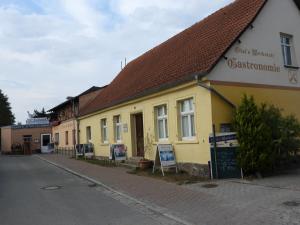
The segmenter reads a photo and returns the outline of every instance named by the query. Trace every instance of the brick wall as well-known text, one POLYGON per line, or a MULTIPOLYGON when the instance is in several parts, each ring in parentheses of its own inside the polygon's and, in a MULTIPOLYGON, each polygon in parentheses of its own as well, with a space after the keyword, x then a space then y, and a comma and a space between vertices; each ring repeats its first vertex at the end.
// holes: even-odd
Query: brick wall
POLYGON ((12 144, 23 144, 23 136, 26 135, 32 135, 31 148, 32 151, 39 150, 41 147, 41 134, 51 134, 51 127, 43 127, 41 128, 31 128, 17 129, 13 129, 12 132, 12 144))

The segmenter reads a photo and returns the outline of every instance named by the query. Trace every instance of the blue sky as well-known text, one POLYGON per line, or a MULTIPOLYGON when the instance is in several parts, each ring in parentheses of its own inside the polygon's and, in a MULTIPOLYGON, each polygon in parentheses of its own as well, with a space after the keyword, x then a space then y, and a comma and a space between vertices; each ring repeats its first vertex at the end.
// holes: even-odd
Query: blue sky
POLYGON ((94 85, 99 86, 108 84, 120 72, 120 62, 126 57, 129 61, 193 24, 220 8, 233 1, 231 0, 99 0, 0 0, 0 88, 9 96, 17 121, 24 122, 27 117, 27 112, 44 107, 48 109, 64 101, 67 96, 74 96, 94 85))

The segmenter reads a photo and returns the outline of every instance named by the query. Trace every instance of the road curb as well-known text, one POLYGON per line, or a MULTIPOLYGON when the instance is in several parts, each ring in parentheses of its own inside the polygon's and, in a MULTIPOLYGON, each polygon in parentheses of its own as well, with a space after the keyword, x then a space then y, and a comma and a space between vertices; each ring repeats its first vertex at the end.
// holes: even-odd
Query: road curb
POLYGON ((105 189, 110 191, 130 200, 135 202, 152 211, 156 213, 164 216, 176 222, 180 223, 184 225, 194 225, 191 223, 186 221, 179 218, 168 213, 161 212, 161 211, 156 209, 156 207, 154 207, 139 200, 133 197, 119 191, 99 181, 85 175, 77 172, 66 167, 51 161, 39 156, 35 155, 35 157, 56 167, 66 171, 74 175, 93 183, 98 185, 105 189))

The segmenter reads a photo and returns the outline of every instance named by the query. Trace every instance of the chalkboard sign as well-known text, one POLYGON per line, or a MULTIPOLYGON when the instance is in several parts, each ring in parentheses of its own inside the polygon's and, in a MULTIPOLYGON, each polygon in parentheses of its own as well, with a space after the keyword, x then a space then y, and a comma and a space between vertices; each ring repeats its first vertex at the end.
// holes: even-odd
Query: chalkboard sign
POLYGON ((238 165, 237 160, 236 153, 237 151, 237 147, 217 147, 216 149, 212 148, 211 149, 211 159, 212 172, 213 178, 223 179, 228 178, 240 178, 241 176, 241 171, 238 165))
POLYGON ((236 133, 217 133, 214 137, 213 133, 209 138, 209 142, 211 143, 211 169, 212 177, 217 179, 232 178, 241 178, 241 170, 238 165, 237 160, 237 150, 239 145, 237 139, 236 133))

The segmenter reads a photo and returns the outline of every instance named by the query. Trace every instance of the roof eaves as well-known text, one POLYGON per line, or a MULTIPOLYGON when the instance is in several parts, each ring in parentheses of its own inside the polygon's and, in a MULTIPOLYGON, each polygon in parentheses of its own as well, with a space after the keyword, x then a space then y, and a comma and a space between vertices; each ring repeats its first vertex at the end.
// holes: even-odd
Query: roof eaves
POLYGON ((65 102, 62 103, 56 106, 51 109, 50 109, 46 112, 52 112, 63 107, 75 99, 75 100, 79 98, 78 97, 74 97, 70 99, 65 101, 65 102))
POLYGON ((135 100, 158 92, 163 91, 176 86, 186 83, 190 81, 199 79, 207 75, 209 73, 205 72, 201 72, 197 73, 194 73, 184 77, 184 78, 179 80, 167 83, 145 90, 133 96, 126 98, 122 99, 118 101, 111 102, 111 103, 103 107, 96 110, 93 110, 89 112, 85 112, 79 116, 83 116, 107 109, 112 107, 115 106, 125 103, 129 101, 135 100))

